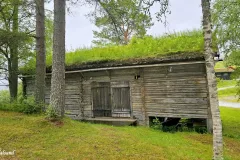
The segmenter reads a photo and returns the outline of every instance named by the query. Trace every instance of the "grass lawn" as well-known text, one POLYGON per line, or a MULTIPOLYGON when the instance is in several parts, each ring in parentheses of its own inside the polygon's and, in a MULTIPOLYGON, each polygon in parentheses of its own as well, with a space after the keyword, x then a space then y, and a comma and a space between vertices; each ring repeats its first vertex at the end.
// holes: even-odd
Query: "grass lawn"
POLYGON ((236 80, 222 80, 218 82, 217 86, 219 90, 218 91, 218 96, 221 101, 230 102, 239 102, 237 94, 238 91, 237 82, 236 80), (228 88, 221 90, 222 89, 220 88, 231 87, 234 86, 234 88, 228 88))
POLYGON ((221 117, 223 121, 223 135, 226 136, 235 138, 240 139, 240 109, 233 108, 229 108, 221 107, 221 117))
MULTIPOLYGON (((10 156, 0 157, 0 159, 49 159, 107 159, 151 159, 194 160, 198 160, 203 159, 210 160, 212 156, 212 135, 206 134, 199 134, 191 132, 167 133, 144 127, 116 127, 78 122, 66 118, 62 123, 51 123, 45 120, 43 115, 32 115, 28 116, 23 114, 17 113, 0 111, 0 147, 2 150, 9 151, 16 150, 16 155, 12 157, 10 156)), ((221 108, 223 121, 224 131, 225 159, 239 159, 240 147, 240 116, 240 109, 221 108)))
POLYGON ((220 80, 217 85, 218 88, 230 87, 231 86, 236 86, 237 82, 236 80, 220 80))
POLYGON ((223 97, 232 96, 236 96, 237 92, 237 88, 235 87, 236 88, 231 88, 223 90, 218 91, 218 94, 220 98, 223 97))

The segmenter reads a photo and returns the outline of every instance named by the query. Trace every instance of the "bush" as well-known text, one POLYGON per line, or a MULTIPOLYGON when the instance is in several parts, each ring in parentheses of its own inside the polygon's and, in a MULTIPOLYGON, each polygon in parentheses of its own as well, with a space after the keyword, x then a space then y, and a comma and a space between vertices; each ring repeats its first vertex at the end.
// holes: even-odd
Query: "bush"
POLYGON ((41 112, 41 107, 40 105, 36 105, 35 102, 34 98, 32 97, 28 97, 30 98, 24 99, 21 101, 17 101, 19 100, 10 103, 9 101, 7 102, 3 102, 5 103, 1 102, 0 105, 0 110, 8 111, 21 112, 26 114, 30 114, 39 113, 41 112))
POLYGON ((30 114, 39 113, 41 112, 41 106, 36 104, 35 103, 34 97, 28 97, 27 99, 23 97, 22 93, 21 86, 19 86, 18 99, 15 101, 10 103, 10 96, 9 91, 6 90, 0 91, 0 110, 8 111, 21 112, 26 114, 30 114))
POLYGON ((179 132, 195 132, 203 134, 207 133, 207 129, 206 126, 193 126, 193 121, 192 123, 191 119, 181 119, 178 124, 170 126, 168 126, 164 125, 161 121, 161 118, 157 117, 156 117, 150 120, 150 127, 154 129, 163 131, 164 132, 168 132, 172 133, 179 132))
POLYGON ((23 99, 22 103, 21 101, 22 109, 20 112, 22 112, 28 114, 40 113, 41 111, 41 105, 36 104, 35 101, 34 97, 28 97, 27 99, 23 99))
POLYGON ((218 83, 222 82, 220 81, 222 80, 218 77, 216 77, 217 84, 218 83))
POLYGON ((155 129, 162 130, 162 124, 158 118, 156 116, 152 121, 152 123, 150 125, 151 128, 155 129))
POLYGON ((47 107, 46 114, 48 119, 53 120, 57 120, 58 119, 58 115, 56 109, 50 105, 47 107))

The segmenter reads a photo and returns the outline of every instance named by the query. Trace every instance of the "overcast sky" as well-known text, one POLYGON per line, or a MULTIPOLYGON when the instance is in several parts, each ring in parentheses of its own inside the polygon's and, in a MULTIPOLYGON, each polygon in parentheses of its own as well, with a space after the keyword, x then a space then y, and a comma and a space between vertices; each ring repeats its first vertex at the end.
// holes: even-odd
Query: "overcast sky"
MULTIPOLYGON (((166 28, 161 23, 154 20, 155 25, 148 31, 148 34, 156 36, 162 34, 166 32, 180 31, 189 29, 200 28, 201 26, 201 5, 200 0, 170 0, 170 6, 171 14, 167 17, 168 25, 166 28)), ((86 6, 77 6, 71 9, 72 13, 67 15, 66 20, 66 46, 68 51, 76 49, 76 48, 89 47, 91 46, 91 42, 93 39, 93 35, 92 30, 97 28, 87 19, 85 15, 93 9, 86 6)), ((53 10, 53 3, 47 5, 47 8, 53 10)), ((159 6, 153 6, 152 12, 157 11, 159 6)))

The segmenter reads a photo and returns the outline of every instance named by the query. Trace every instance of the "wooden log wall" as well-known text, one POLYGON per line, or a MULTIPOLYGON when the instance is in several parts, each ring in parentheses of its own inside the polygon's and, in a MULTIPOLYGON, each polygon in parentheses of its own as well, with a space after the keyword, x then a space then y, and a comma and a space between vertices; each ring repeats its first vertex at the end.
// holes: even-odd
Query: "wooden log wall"
MULTIPOLYGON (((65 90, 66 98, 66 113, 75 118, 83 119, 84 118, 89 118, 93 116, 92 99, 92 95, 91 90, 92 86, 92 82, 115 82, 128 81, 130 89, 131 117, 138 119, 139 125, 148 125, 149 117, 173 117, 196 118, 211 118, 208 111, 209 104, 208 103, 208 94, 205 68, 205 64, 198 64, 172 65, 165 66, 141 68, 124 69, 120 69, 104 71, 97 71, 78 73, 72 73, 66 74, 66 92, 65 90)), ((31 78, 27 78, 27 95, 32 95, 34 92, 34 80, 31 78)), ((50 76, 46 80, 46 102, 49 103, 50 93, 50 76)))
POLYGON ((146 97, 145 102, 146 100, 147 116, 170 117, 174 117, 197 118, 208 118, 208 94, 206 78, 205 68, 204 64, 196 64, 194 65, 186 65, 178 66, 180 65, 162 67, 150 68, 144 68, 144 74, 146 93, 145 91, 146 97))

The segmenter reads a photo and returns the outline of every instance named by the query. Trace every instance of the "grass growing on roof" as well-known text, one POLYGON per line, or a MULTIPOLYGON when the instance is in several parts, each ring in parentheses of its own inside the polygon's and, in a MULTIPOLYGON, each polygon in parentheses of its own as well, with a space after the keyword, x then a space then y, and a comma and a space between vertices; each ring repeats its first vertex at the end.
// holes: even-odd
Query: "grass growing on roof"
POLYGON ((73 52, 68 53, 66 57, 66 65, 79 64, 90 61, 109 60, 123 60, 133 58, 142 58, 159 56, 169 54, 167 53, 184 52, 195 52, 202 51, 203 45, 202 33, 198 31, 192 31, 190 32, 182 32, 163 36, 154 38, 152 37, 147 37, 140 39, 133 38, 129 44, 125 46, 115 46, 100 48, 84 49, 77 50, 73 52))
MULTIPOLYGON (((161 56, 165 56, 170 53, 199 52, 203 52, 204 44, 203 34, 201 30, 195 30, 191 31, 187 31, 181 32, 165 35, 159 37, 155 37, 147 36, 142 39, 133 38, 129 44, 124 46, 95 47, 93 48, 78 49, 72 52, 66 53, 66 66, 79 65, 86 62, 90 62, 110 60, 123 60, 137 58, 143 58, 161 56)), ((26 74, 33 73, 35 66, 35 61, 33 58, 28 64, 24 66, 22 71, 26 74)), ((46 62, 48 67, 51 66, 52 59, 52 55, 48 55, 46 62)))
POLYGON ((226 68, 226 67, 223 61, 220 61, 215 64, 215 69, 219 69, 226 68))

